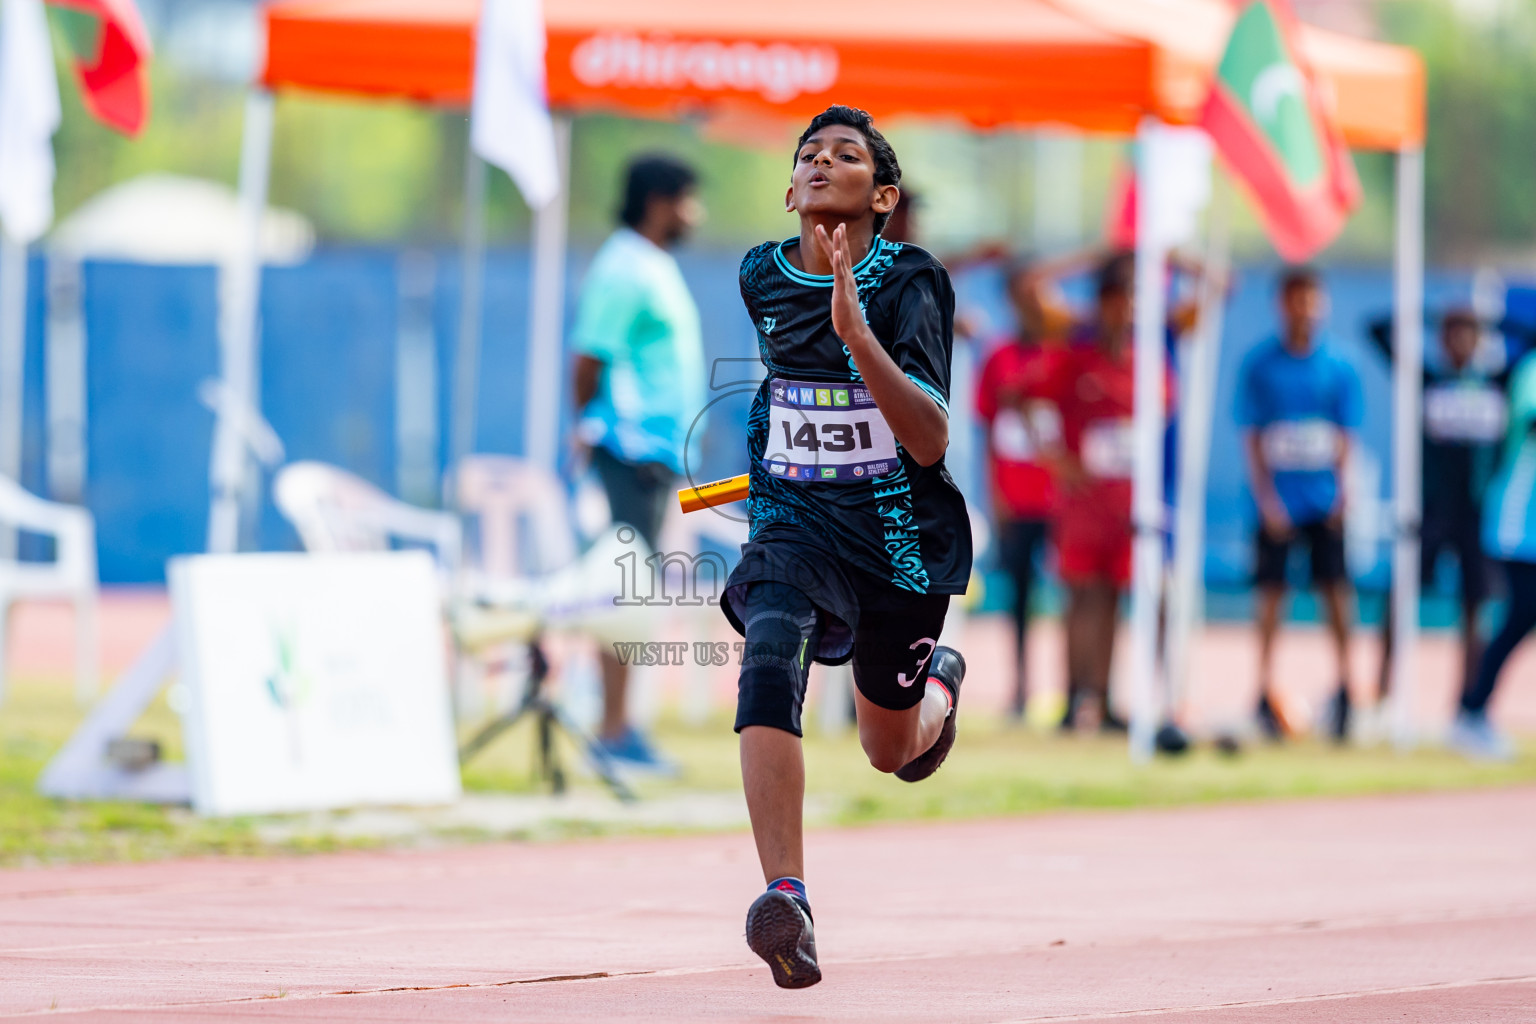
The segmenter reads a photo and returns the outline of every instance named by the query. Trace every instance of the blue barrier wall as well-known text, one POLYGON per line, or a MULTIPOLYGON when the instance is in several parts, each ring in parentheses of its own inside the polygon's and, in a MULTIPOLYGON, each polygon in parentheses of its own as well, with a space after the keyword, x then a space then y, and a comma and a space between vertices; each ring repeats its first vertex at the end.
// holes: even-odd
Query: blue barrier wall
MULTIPOLYGON (((160 582, 168 556, 201 550, 206 528, 212 413, 198 402, 198 384, 217 373, 217 280, 214 270, 90 263, 84 277, 89 402, 87 502, 98 519, 102 578, 113 583, 160 582)), ((395 359, 398 310, 397 253, 386 249, 323 250, 301 267, 267 270, 262 297, 262 407, 293 459, 319 459, 342 466, 393 492, 396 474, 395 359)), ((1210 545, 1206 573, 1213 584, 1238 584, 1247 576, 1250 520, 1239 434, 1231 426, 1237 370, 1246 351, 1273 331, 1273 270, 1253 267, 1240 276, 1229 304, 1220 373, 1208 508, 1210 545)), ((482 452, 520 452, 528 269, 526 251, 491 253, 487 267, 477 446, 482 452)), ((1382 466, 1384 488, 1390 487, 1390 392, 1388 367, 1363 336, 1364 323, 1390 309, 1390 276, 1385 270, 1337 269, 1327 275, 1334 300, 1329 324, 1336 346, 1362 370, 1367 416, 1362 440, 1382 466)), ((739 253, 685 250, 679 258, 700 305, 709 358, 755 359, 755 336, 741 309, 735 276, 739 253)), ((44 495, 43 339, 45 314, 42 260, 33 259, 29 297, 28 364, 24 483, 44 495)), ((437 341, 440 449, 446 448, 459 309, 459 271, 454 253, 437 253, 432 318, 437 341)), ((747 402, 739 387, 717 391, 698 478, 709 479, 741 471, 740 440, 747 402)), ((1000 330, 1009 322, 996 270, 966 272, 957 282, 961 302, 1000 330)), ((266 496, 257 527, 257 540, 266 549, 295 549, 298 541, 266 496)), ((1466 276, 1433 274, 1427 286, 1430 306, 1467 299, 1466 276)), ((590 249, 573 253, 568 274, 567 324, 590 249)), ((1371 582, 1384 579, 1381 563, 1371 582)))

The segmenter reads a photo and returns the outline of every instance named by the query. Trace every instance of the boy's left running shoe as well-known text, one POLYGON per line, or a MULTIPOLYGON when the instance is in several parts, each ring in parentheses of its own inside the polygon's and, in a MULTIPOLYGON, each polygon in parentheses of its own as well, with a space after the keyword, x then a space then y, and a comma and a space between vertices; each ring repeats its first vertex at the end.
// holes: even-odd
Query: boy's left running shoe
POLYGON ((799 900, 781 890, 771 889, 759 896, 749 909, 746 921, 746 939, 749 946, 769 967, 778 987, 794 989, 809 987, 819 982, 822 976, 817 960, 812 920, 808 910, 799 900))
POLYGON ((959 692, 966 670, 964 658, 954 649, 940 646, 935 649, 928 671, 928 678, 936 680, 949 691, 951 698, 951 710, 936 741, 928 750, 896 771, 896 777, 906 782, 917 782, 931 776, 945 760, 955 742, 959 692))

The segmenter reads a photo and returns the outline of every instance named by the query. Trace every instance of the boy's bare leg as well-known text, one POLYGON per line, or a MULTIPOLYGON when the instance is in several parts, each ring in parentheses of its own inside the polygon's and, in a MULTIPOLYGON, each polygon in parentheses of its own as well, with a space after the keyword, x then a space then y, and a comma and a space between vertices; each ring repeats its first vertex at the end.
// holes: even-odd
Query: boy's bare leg
POLYGON ((1259 693, 1261 698, 1270 695, 1272 683, 1272 659, 1274 643, 1278 628, 1280 608, 1284 595, 1284 587, 1263 586, 1258 589, 1256 604, 1256 621, 1259 643, 1259 658, 1258 671, 1259 693))
POLYGON ((624 736, 627 725, 627 711, 626 704, 628 671, 626 666, 618 660, 612 649, 605 647, 600 653, 600 660, 604 701, 602 718, 599 728, 599 738, 606 740, 619 740, 624 736))
POLYGON ((1110 583, 1098 582, 1089 589, 1091 604, 1090 630, 1091 640, 1087 655, 1089 659, 1090 685, 1100 699, 1101 721, 1110 716, 1109 691, 1118 621, 1119 592, 1110 583))
POLYGON ((949 702, 941 686, 935 683, 926 685, 924 699, 914 707, 899 711, 885 709, 871 702, 855 688, 855 705, 861 744, 873 767, 882 772, 893 773, 928 750, 937 740, 949 712, 949 702))
POLYGON ((1092 670, 1092 648, 1094 641, 1092 633, 1092 608, 1087 586, 1071 585, 1068 589, 1065 617, 1067 676, 1068 691, 1066 696, 1069 715, 1072 706, 1072 702, 1077 695, 1074 691, 1080 688, 1091 688, 1092 670))
POLYGON ((746 726, 740 733, 740 757, 745 794, 755 841, 766 882, 787 877, 804 879, 803 829, 803 808, 805 773, 801 739, 792 733, 766 726, 746 726))
POLYGON ((1337 678, 1340 684, 1347 689, 1351 678, 1351 669, 1349 655, 1349 642, 1352 625, 1352 590, 1348 582, 1339 582, 1320 588, 1325 608, 1337 666, 1337 678))

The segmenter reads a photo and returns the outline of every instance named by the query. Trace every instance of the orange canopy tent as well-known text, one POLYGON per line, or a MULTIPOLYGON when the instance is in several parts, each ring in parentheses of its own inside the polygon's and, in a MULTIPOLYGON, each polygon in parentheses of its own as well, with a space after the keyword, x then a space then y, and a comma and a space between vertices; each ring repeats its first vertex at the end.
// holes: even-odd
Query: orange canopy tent
MULTIPOLYGON (((601 110, 660 117, 733 112, 803 119, 834 101, 861 106, 881 117, 955 117, 981 127, 1049 125, 1128 135, 1154 123, 1189 124, 1196 120, 1237 8, 1226 0, 952 0, 939 4, 878 0, 645 0, 544 0, 547 35, 547 90, 551 108, 560 113, 601 110)), ((294 88, 464 107, 471 97, 479 0, 278 0, 265 8, 266 53, 250 103, 241 179, 248 217, 249 260, 231 271, 229 334, 224 348, 229 393, 255 394, 256 215, 265 199, 273 93, 294 88)), ((1418 433, 1422 346, 1422 147, 1424 135, 1424 74, 1416 53, 1309 27, 1300 32, 1301 55, 1332 88, 1344 137, 1353 147, 1398 151, 1396 477, 1398 536, 1394 552, 1394 605, 1401 630, 1393 692, 1403 709, 1411 706, 1410 664, 1417 605, 1418 433)), ((1137 277, 1139 389, 1137 432, 1144 442, 1138 472, 1138 563, 1134 623, 1137 706, 1132 745, 1149 752, 1160 507, 1160 436, 1162 262, 1156 249, 1143 248, 1137 277)), ((565 219, 563 198, 536 215, 527 418, 530 457, 553 464, 559 398, 565 219)), ((221 417, 210 546, 232 548, 242 462, 237 430, 244 405, 221 417)), ((463 333, 460 352, 472 357, 479 340, 463 333)))
MULTIPOLYGON (((935 5, 872 0, 775 0, 771 3, 724 3, 714 0, 547 0, 548 88, 551 107, 562 110, 607 109, 666 117, 714 107, 802 118, 836 101, 862 106, 879 116, 906 115, 959 117, 979 126, 1052 123, 1091 131, 1132 132, 1147 114, 1176 125, 1195 121, 1235 13, 1226 0, 965 0, 935 5)), ((270 89, 304 88, 462 106, 470 99, 478 0, 284 0, 266 9, 268 48, 260 79, 270 89)), ((1423 70, 1413 51, 1308 28, 1301 42, 1313 66, 1334 84, 1343 129, 1351 146, 1397 150, 1417 144, 1423 136, 1423 70)))

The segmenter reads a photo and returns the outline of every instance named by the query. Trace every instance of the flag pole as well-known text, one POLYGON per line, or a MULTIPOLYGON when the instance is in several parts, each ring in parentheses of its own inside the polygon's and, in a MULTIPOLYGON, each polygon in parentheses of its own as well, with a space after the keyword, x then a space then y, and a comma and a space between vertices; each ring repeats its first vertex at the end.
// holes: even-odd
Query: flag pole
POLYGON ((1164 547, 1163 449, 1165 426, 1164 401, 1167 248, 1157 224, 1155 210, 1162 192, 1158 151, 1161 122, 1145 117, 1138 131, 1137 166, 1140 191, 1137 214, 1134 314, 1134 413, 1135 452, 1132 519, 1134 528, 1133 575, 1131 610, 1131 665, 1132 699, 1129 742, 1131 759, 1138 764, 1151 760, 1156 729, 1156 684, 1157 639, 1164 547))
MULTIPOLYGON (((476 153, 472 139, 466 143, 462 236, 460 251, 460 316, 454 367, 453 402, 450 439, 450 466, 455 478, 463 459, 473 452, 476 444, 479 367, 482 339, 485 247, 485 207, 488 178, 486 162, 476 153)), ((447 505, 457 508, 457 487, 455 483, 447 505)))
POLYGON ((1168 620, 1168 710, 1175 718, 1190 684, 1194 635, 1203 620, 1205 532, 1205 507, 1217 382, 1231 244, 1226 191, 1213 189, 1204 275, 1200 282, 1198 324, 1189 355, 1187 378, 1180 387, 1179 471, 1174 563, 1168 620))
POLYGON ((217 416, 211 460, 211 503, 207 544, 209 553, 232 553, 239 550, 242 497, 247 488, 249 442, 259 403, 259 314, 262 256, 260 229, 267 201, 273 133, 274 97, 270 92, 256 87, 247 95, 239 177, 239 240, 232 258, 221 268, 220 295, 221 386, 215 406, 217 416))
POLYGON ((1419 632, 1419 599, 1421 488, 1424 240, 1423 236, 1424 156, 1422 146, 1402 149, 1396 159, 1396 248, 1394 270, 1394 338, 1397 346, 1393 362, 1394 544, 1392 562, 1392 604, 1396 634, 1390 671, 1392 730, 1394 742, 1399 749, 1410 749, 1416 742, 1415 714, 1416 692, 1415 655, 1419 632))
POLYGON ((572 123, 569 116, 556 115, 552 120, 560 190, 533 214, 533 262, 530 284, 528 345, 526 355, 526 393, 524 439, 524 455, 532 462, 554 473, 558 467, 560 414, 563 396, 563 342, 565 299, 565 270, 568 248, 568 212, 572 123))

